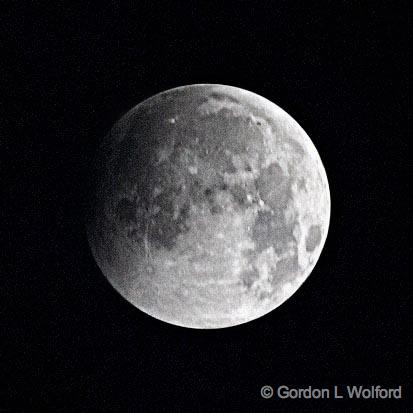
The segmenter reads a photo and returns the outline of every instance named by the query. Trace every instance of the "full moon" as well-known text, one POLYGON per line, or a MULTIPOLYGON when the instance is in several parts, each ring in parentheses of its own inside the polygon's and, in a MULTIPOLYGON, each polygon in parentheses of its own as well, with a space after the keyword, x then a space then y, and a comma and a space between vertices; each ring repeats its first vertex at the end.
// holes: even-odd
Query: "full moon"
POLYGON ((92 253, 103 274, 120 294, 137 308, 157 319, 179 326, 201 329, 223 328, 238 325, 258 318, 273 310, 293 295, 313 270, 326 240, 330 217, 330 195, 326 173, 318 153, 310 138, 294 119, 274 103, 254 93, 235 87, 211 84, 196 84, 168 90, 151 97, 134 107, 115 124, 100 146, 93 169, 94 187, 87 219, 87 234, 92 253))

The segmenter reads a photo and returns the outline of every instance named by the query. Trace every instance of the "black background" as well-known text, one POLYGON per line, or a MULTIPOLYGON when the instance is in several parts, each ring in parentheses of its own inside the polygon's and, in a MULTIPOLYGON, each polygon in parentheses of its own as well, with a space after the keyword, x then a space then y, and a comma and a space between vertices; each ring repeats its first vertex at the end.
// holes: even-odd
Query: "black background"
MULTIPOLYGON (((46 409, 74 411, 173 411, 187 405, 193 410, 226 407, 226 411, 241 411, 244 406, 255 405, 254 410, 282 411, 298 403, 259 397, 262 384, 318 387, 337 384, 404 386, 406 399, 411 377, 408 354, 410 339, 408 300, 412 288, 408 274, 410 217, 407 207, 408 160, 407 37, 407 2, 267 2, 263 1, 211 2, 136 2, 126 7, 116 2, 83 2, 76 7, 72 2, 6 3, 8 11, 2 16, 5 45, 1 67, 6 90, 2 100, 8 111, 1 121, 1 174, 5 187, 1 209, 5 239, 1 263, 6 304, 3 396, 0 401, 1 408, 46 409), (115 121, 139 101, 166 89, 191 83, 218 83, 242 87, 270 99, 292 115, 312 138, 326 168, 332 199, 332 214, 328 239, 315 270, 295 295, 275 311, 253 322, 226 329, 201 331, 176 327, 156 320, 134 308, 111 288, 93 260, 83 228, 87 171, 97 145, 115 121)), ((361 410, 378 403, 358 401, 361 410)), ((307 409, 323 405, 321 401, 309 401, 307 409)))

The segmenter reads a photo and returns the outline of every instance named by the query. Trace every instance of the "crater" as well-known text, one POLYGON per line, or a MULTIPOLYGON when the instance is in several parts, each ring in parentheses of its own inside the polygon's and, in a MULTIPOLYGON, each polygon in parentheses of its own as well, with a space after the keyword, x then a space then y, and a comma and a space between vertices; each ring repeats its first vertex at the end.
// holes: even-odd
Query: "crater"
POLYGON ((306 251, 309 252, 313 252, 318 245, 320 244, 321 240, 321 230, 319 225, 312 225, 309 229, 309 230, 306 237, 306 251))

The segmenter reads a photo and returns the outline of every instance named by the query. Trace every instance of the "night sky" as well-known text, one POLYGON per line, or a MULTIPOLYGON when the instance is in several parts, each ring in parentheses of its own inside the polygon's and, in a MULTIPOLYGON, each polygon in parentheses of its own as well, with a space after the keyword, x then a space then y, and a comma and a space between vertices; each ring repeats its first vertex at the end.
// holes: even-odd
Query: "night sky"
MULTIPOLYGON (((383 403, 395 409, 409 402, 412 378, 408 351, 411 346, 411 277, 407 270, 411 267, 411 213, 408 196, 408 183, 411 179, 408 157, 407 2, 247 1, 216 2, 137 2, 126 8, 118 2, 92 2, 8 3, 3 16, 3 57, 0 68, 5 87, 2 96, 4 114, 0 123, 1 175, 5 190, 1 197, 2 242, 0 268, 6 312, 2 314, 2 392, 0 410, 109 411, 213 411, 220 408, 234 412, 251 405, 251 411, 283 411, 299 402, 260 398, 261 385, 317 386, 348 384, 376 385, 405 388, 404 400, 383 403), (329 180, 332 206, 328 239, 313 273, 293 297, 273 312, 253 322, 226 329, 198 331, 170 325, 151 318, 128 303, 110 286, 94 261, 88 245, 83 221, 88 190, 88 170, 99 143, 117 119, 140 101, 168 88, 195 83, 227 84, 250 90, 271 100, 296 119, 312 139, 322 159, 329 180)), ((325 401, 307 401, 307 410, 325 405, 325 401)), ((382 402, 358 401, 357 407, 376 406, 382 402)))

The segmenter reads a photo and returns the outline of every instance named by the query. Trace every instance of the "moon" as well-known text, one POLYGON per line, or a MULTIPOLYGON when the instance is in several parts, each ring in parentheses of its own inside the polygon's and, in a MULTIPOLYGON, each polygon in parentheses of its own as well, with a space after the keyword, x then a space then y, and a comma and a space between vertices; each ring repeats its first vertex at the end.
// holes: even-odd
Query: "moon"
POLYGON ((92 174, 94 185, 86 222, 88 239, 93 256, 104 275, 115 289, 134 306, 155 318, 174 325, 199 329, 210 329, 234 326, 256 319, 272 311, 294 294, 313 270, 326 240, 330 217, 330 194, 326 173, 317 150, 308 136, 295 120, 278 106, 257 94, 235 87, 212 84, 196 84, 171 89, 153 96, 134 107, 118 121, 104 139, 98 151, 92 174))

